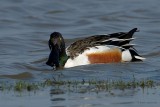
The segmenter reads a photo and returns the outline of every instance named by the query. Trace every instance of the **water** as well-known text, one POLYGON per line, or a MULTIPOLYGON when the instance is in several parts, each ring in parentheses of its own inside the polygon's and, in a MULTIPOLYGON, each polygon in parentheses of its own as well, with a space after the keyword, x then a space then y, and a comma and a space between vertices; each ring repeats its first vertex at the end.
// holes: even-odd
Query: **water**
MULTIPOLYGON (((51 68, 45 65, 45 63, 49 54, 49 50, 47 43, 50 34, 55 31, 61 32, 66 40, 67 45, 73 42, 77 38, 86 37, 95 34, 105 34, 123 31, 128 31, 136 26, 140 31, 135 34, 136 39, 132 43, 139 44, 135 47, 141 55, 147 58, 144 62, 136 63, 110 64, 104 64, 84 66, 67 69, 62 70, 63 78, 61 79, 70 80, 95 79, 101 79, 124 80, 126 81, 131 80, 134 75, 137 80, 146 79, 151 79, 155 81, 160 81, 160 40, 159 32, 160 33, 160 0, 121 0, 117 1, 109 0, 83 0, 79 1, 71 0, 20 0, 1 0, 0 3, 0 71, 0 81, 9 81, 9 82, 17 80, 36 81, 40 81, 47 78, 51 79, 59 74, 56 72, 52 72, 51 68)), ((150 94, 144 93, 140 90, 135 92, 130 92, 135 90, 129 90, 129 96, 123 93, 119 95, 112 96, 104 94, 88 94, 90 93, 80 94, 75 93, 67 94, 63 94, 59 97, 66 100, 60 100, 61 106, 67 106, 92 107, 100 106, 102 107, 107 105, 112 107, 119 106, 142 106, 146 107, 146 105, 151 106, 158 106, 160 102, 155 99, 155 101, 149 101, 152 99, 160 97, 158 92, 155 94, 150 94), (141 98, 140 101, 135 98, 141 98)), ((38 98, 37 102, 40 102, 49 106, 59 106, 59 103, 55 103, 49 95, 50 92, 46 90, 45 92, 40 92, 34 96, 29 96, 23 97, 21 105, 17 106, 25 106, 28 100, 38 98)), ((13 107, 18 105, 12 101, 17 102, 20 98, 11 94, 7 95, 3 93, 0 97, 2 99, 4 95, 9 103, 13 103, 13 107)), ((155 90, 150 90, 149 93, 154 93, 155 90)), ((0 103, 4 106, 3 99, 0 103)), ((29 106, 35 106, 31 102, 29 106)))

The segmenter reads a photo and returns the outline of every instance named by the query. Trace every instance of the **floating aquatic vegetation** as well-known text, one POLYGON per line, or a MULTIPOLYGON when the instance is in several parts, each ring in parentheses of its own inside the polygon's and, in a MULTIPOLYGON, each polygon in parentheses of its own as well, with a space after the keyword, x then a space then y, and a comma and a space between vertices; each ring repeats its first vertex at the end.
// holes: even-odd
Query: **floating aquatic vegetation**
MULTIPOLYGON (((12 82, 12 84, 1 82, 0 85, 0 91, 9 90, 20 91, 18 92, 25 91, 29 91, 38 90, 47 87, 51 87, 54 89, 52 90, 60 89, 68 91, 76 91, 78 90, 79 92, 94 91, 109 91, 113 89, 118 89, 122 90, 136 88, 140 87, 143 88, 151 88, 159 84, 151 80, 146 80, 136 81, 134 78, 133 81, 124 81, 120 80, 115 81, 111 80, 83 80, 79 81, 71 80, 55 80, 47 79, 45 80, 41 82, 31 82, 21 81, 17 81, 13 84, 12 82)), ((53 93, 55 93, 55 91, 50 92, 53 93)), ((59 93, 58 91, 57 93, 59 93)), ((62 94, 62 91, 61 92, 62 94)))

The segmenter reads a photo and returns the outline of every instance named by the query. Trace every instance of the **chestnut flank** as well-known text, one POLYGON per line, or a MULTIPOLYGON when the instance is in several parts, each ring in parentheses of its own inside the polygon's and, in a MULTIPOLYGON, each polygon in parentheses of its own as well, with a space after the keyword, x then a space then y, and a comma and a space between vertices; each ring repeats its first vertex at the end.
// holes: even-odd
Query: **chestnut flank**
POLYGON ((91 63, 89 64, 102 63, 116 63, 121 62, 122 58, 122 54, 120 50, 118 49, 111 49, 111 50, 104 52, 99 52, 88 54, 87 54, 89 62, 91 63))

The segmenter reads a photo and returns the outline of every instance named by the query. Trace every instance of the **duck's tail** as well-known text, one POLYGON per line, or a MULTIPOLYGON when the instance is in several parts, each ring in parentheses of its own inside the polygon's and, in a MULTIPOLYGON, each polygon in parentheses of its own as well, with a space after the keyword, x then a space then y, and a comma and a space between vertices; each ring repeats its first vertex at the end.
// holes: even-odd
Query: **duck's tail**
POLYGON ((138 54, 134 48, 129 48, 129 49, 122 51, 122 61, 127 62, 141 61, 145 60, 145 58, 144 58, 138 54))

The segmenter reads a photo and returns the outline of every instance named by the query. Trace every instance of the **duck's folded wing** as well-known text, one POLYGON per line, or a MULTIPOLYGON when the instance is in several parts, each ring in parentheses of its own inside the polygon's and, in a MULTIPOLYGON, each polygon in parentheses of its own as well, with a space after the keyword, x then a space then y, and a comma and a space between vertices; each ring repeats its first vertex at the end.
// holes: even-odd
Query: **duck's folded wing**
MULTIPOLYGON (((137 31, 137 28, 135 28, 133 29, 126 33, 127 32, 121 32, 109 34, 98 35, 90 36, 91 37, 84 38, 80 40, 76 41, 66 48, 66 52, 68 56, 73 57, 78 55, 79 54, 84 52, 85 50, 91 48, 89 47, 94 47, 104 45, 108 45, 121 46, 119 47, 124 46, 124 48, 126 44, 130 44, 128 43, 134 39, 133 37, 132 39, 133 34, 137 31)), ((131 45, 130 46, 131 48, 131 45)))

